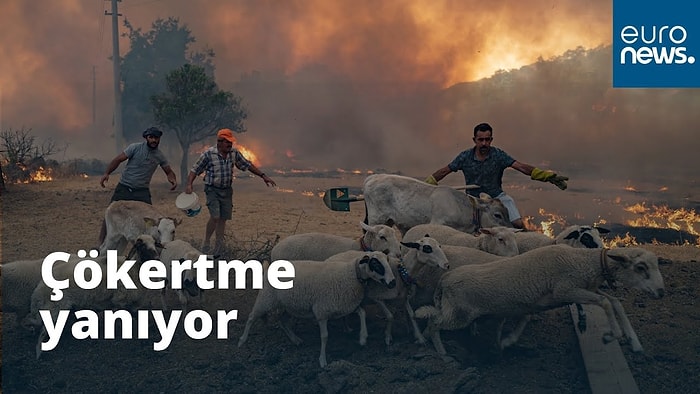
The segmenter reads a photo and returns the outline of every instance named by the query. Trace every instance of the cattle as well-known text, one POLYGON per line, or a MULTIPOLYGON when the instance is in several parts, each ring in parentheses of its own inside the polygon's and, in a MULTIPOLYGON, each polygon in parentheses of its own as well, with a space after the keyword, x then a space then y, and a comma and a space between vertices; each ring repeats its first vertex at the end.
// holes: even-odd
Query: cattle
POLYGON ((365 223, 370 225, 383 224, 394 226, 404 235, 409 228, 419 224, 429 223, 446 225, 467 233, 474 233, 483 227, 491 227, 500 226, 513 227, 509 219, 507 210, 500 201, 484 194, 477 198, 448 186, 434 186, 410 177, 388 174, 375 174, 367 177, 363 185, 363 193, 366 210, 365 223))

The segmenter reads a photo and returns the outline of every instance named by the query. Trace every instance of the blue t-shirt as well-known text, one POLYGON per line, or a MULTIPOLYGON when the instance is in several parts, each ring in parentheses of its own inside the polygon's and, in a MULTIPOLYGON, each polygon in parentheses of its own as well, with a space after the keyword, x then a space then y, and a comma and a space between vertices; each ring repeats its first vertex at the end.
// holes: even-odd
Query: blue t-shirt
POLYGON ((516 160, 499 148, 491 147, 488 156, 482 161, 478 160, 475 155, 475 148, 463 151, 448 165, 449 169, 454 172, 460 170, 463 172, 466 184, 475 184, 480 186, 480 188, 466 191, 473 196, 477 196, 482 192, 486 193, 495 198, 503 192, 502 187, 502 178, 504 170, 512 165, 516 160))
POLYGON ((124 151, 128 159, 125 169, 121 174, 120 183, 132 188, 148 188, 152 177, 155 171, 158 166, 166 166, 168 163, 163 153, 158 149, 153 150, 148 147, 147 142, 130 144, 124 151))

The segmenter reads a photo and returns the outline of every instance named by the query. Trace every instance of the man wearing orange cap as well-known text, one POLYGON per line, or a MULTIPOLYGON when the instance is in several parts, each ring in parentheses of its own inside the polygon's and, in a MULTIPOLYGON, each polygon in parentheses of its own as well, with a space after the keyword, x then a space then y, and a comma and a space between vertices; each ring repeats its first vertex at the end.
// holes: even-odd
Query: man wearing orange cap
POLYGON ((204 171, 204 181, 207 204, 210 214, 210 218, 206 226, 204 242, 201 250, 207 254, 211 250, 210 243, 211 236, 216 232, 216 242, 214 254, 222 253, 224 243, 223 241, 226 221, 232 219, 232 195, 233 165, 243 172, 247 170, 256 175, 261 177, 267 186, 276 186, 276 183, 247 159, 237 150, 233 146, 235 139, 230 129, 220 129, 217 134, 217 145, 208 149, 202 153, 189 172, 186 185, 185 193, 190 194, 193 190, 193 180, 204 171))

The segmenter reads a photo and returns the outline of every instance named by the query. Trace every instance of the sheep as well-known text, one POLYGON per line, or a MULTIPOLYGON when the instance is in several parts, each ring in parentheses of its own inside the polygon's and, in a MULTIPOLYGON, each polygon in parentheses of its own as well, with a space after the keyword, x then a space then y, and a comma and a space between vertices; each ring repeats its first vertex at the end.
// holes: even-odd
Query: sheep
POLYGON ((515 234, 516 240, 518 247, 519 251, 521 254, 531 250, 545 246, 554 245, 554 238, 540 232, 532 231, 528 231, 526 232, 522 232, 515 234))
POLYGON ((105 212, 106 236, 99 248, 100 254, 105 255, 106 251, 112 249, 117 250, 119 254, 123 253, 127 242, 133 243, 140 234, 150 234, 157 242, 164 243, 174 240, 175 228, 181 223, 181 219, 166 218, 151 205, 140 201, 115 201, 110 204, 105 212))
POLYGON ((380 224, 395 225, 403 235, 413 226, 424 223, 443 224, 468 233, 473 233, 481 227, 503 226, 512 227, 507 210, 500 201, 485 194, 477 198, 447 186, 434 186, 410 177, 388 174, 373 174, 366 178, 363 185, 363 192, 366 210, 365 223, 371 225, 380 224))
MULTIPOLYGON (((456 267, 475 264, 482 264, 499 260, 506 257, 491 254, 477 249, 461 246, 445 245, 441 245, 442 250, 446 256, 452 270, 456 267)), ((424 266, 419 268, 416 274, 422 278, 421 282, 416 288, 411 298, 411 303, 414 308, 430 304, 432 303, 435 290, 440 279, 444 272, 428 266, 424 266)))
POLYGON ((428 234, 442 245, 451 245, 469 247, 477 249, 493 254, 501 256, 513 256, 519 254, 515 233, 522 230, 500 226, 479 229, 480 235, 476 236, 459 231, 443 225, 433 224, 420 224, 409 229, 402 240, 407 241, 413 241, 426 234, 428 234))
MULTIPOLYGON (((521 253, 537 248, 554 244, 564 244, 576 248, 603 248, 604 245, 600 235, 610 232, 607 229, 595 226, 575 225, 571 225, 561 231, 554 239, 544 234, 536 232, 532 232, 516 233, 516 239, 521 253)), ((586 316, 585 312, 580 304, 576 304, 578 315, 578 327, 580 332, 586 331, 586 316)))
POLYGON ((521 254, 533 249, 554 244, 566 244, 574 247, 589 248, 601 248, 605 246, 599 234, 607 234, 609 230, 601 227, 580 225, 571 225, 564 229, 554 238, 538 232, 521 232, 516 234, 516 240, 521 254))
MULTIPOLYGON (((32 293, 31 300, 30 314, 25 318, 24 324, 42 327, 38 337, 36 348, 36 358, 39 359, 41 353, 41 344, 46 338, 48 334, 39 313, 40 310, 49 310, 55 320, 60 310, 80 309, 107 310, 114 307, 121 309, 126 307, 135 308, 150 304, 149 298, 150 290, 140 287, 135 290, 129 290, 122 287, 115 289, 106 289, 106 256, 100 256, 93 261, 104 266, 102 270, 102 278, 99 286, 89 290, 74 286, 63 289, 63 297, 58 301, 50 301, 53 290, 41 280, 32 293)), ((158 258, 157 244, 151 235, 144 234, 137 237, 134 242, 134 248, 138 255, 138 261, 142 262, 158 258)), ((78 259, 54 265, 54 278, 58 280, 67 279, 71 277, 79 260, 78 259)), ((140 282, 138 278, 138 269, 135 264, 128 273, 137 287, 140 282)), ((127 258, 123 256, 118 256, 118 264, 121 265, 127 258)))
MULTIPOLYGON (((443 272, 449 269, 449 264, 447 258, 436 240, 430 237, 424 237, 414 242, 402 242, 405 251, 401 261, 389 257, 389 264, 395 277, 401 278, 392 290, 373 282, 368 283, 366 298, 373 301, 381 307, 387 321, 385 329, 385 343, 388 347, 393 342, 392 329, 394 317, 384 301, 389 300, 400 300, 407 311, 416 341, 421 344, 427 343, 415 321, 413 309, 410 302, 410 298, 415 291, 414 287, 423 284, 424 278, 418 274, 422 267, 432 267, 436 270, 443 272)), ((358 257, 362 252, 356 251, 348 251, 330 257, 325 262, 342 261, 350 257, 358 257)))
MULTIPOLYGON (((440 338, 440 330, 464 328, 481 316, 507 317, 527 315, 574 303, 599 305, 605 310, 612 332, 605 335, 603 340, 620 339, 625 335, 629 339, 633 351, 642 352, 643 348, 631 325, 619 300, 599 289, 603 282, 611 283, 618 281, 630 287, 644 291, 657 299, 664 296, 664 282, 658 267, 657 257, 652 253, 640 248, 600 249, 577 249, 564 245, 551 245, 492 263, 464 266, 449 271, 441 278, 434 296, 434 305, 418 308, 415 317, 428 319, 428 325, 423 335, 431 337, 436 350, 440 354, 446 354, 440 338)), ((515 343, 524 328, 524 323, 506 338, 498 341, 501 349, 515 343)))
MULTIPOLYGON (((361 324, 360 345, 366 345, 367 333, 365 311, 361 306, 366 290, 366 284, 370 279, 379 282, 389 288, 395 287, 396 281, 393 272, 389 266, 386 255, 380 252, 366 252, 358 257, 341 261, 337 261, 332 264, 316 261, 293 261, 295 272, 294 285, 291 289, 280 290, 270 286, 263 287, 259 292, 242 334, 238 342, 239 349, 246 341, 253 323, 262 316, 276 310, 280 310, 294 316, 305 318, 312 317, 316 319, 320 329, 321 347, 319 361, 321 368, 326 368, 326 345, 328 336, 327 323, 329 319, 338 318, 354 312, 359 315, 361 324)), ((291 329, 283 318, 280 323, 282 328, 293 343, 299 345, 302 341, 291 329)))
MULTIPOLYGON (((0 280, 0 292, 2 295, 2 313, 16 313, 16 323, 21 323, 30 312, 31 296, 33 291, 42 279, 41 269, 44 259, 12 261, 1 265, 1 270, 2 280, 0 280)), ((54 266, 54 268, 58 266, 63 262, 57 262, 54 266)), ((72 254, 71 259, 78 257, 72 254)))
POLYGON ((609 230, 601 227, 593 226, 572 225, 561 231, 555 238, 555 244, 566 244, 573 247, 596 248, 603 248, 604 246, 603 242, 599 234, 604 234, 609 233, 609 230))
MULTIPOLYGON (((30 312, 31 296, 34 290, 42 280, 42 265, 45 258, 30 260, 22 260, 5 263, 0 266, 2 271, 2 279, 0 282, 0 292, 3 296, 2 307, 2 313, 16 313, 16 322, 21 323, 30 312)), ((75 264, 83 259, 78 257, 75 253, 68 258, 70 263, 75 264)), ((54 270, 66 262, 60 261, 53 265, 54 270)))
MULTIPOLYGON (((177 239, 164 244, 160 254, 161 261, 167 265, 174 261, 181 261, 189 260, 193 262, 197 261, 204 253, 194 247, 189 243, 183 240, 177 239)), ((201 304, 204 290, 197 285, 196 270, 192 269, 181 271, 181 277, 182 289, 173 289, 176 295, 183 308, 183 315, 187 310, 187 305, 191 297, 198 297, 201 304)), ((161 299, 164 310, 170 310, 165 299, 166 290, 168 285, 161 291, 161 299)), ((172 270, 168 270, 168 274, 166 279, 166 283, 173 283, 172 270)))
POLYGON ((335 254, 350 250, 367 251, 380 251, 397 258, 401 257, 401 250, 394 229, 385 225, 374 225, 370 226, 360 222, 360 226, 365 232, 361 238, 355 240, 331 234, 321 233, 309 233, 292 235, 283 239, 272 248, 271 253, 272 261, 281 260, 309 260, 322 261, 335 254))

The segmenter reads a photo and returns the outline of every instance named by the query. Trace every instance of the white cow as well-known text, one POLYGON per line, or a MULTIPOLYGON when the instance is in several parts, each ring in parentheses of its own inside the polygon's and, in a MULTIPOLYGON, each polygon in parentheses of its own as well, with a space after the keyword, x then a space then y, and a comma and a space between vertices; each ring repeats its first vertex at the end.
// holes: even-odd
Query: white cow
POLYGON ((479 199, 450 187, 431 185, 410 177, 388 174, 375 174, 367 177, 363 186, 363 193, 366 206, 366 215, 365 222, 371 225, 380 224, 395 225, 403 235, 410 228, 419 224, 429 223, 445 225, 472 234, 482 227, 492 227, 499 226, 512 227, 507 211, 501 202, 483 193, 479 199))
POLYGON ((163 243, 173 241, 176 227, 182 221, 166 217, 156 210, 152 205, 139 201, 116 201, 111 203, 105 211, 106 235, 100 249, 100 254, 105 255, 107 250, 116 249, 122 255, 128 241, 133 243, 139 235, 147 234, 153 237, 156 242, 163 243))

